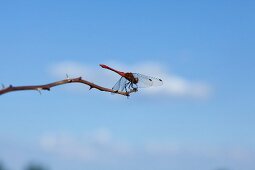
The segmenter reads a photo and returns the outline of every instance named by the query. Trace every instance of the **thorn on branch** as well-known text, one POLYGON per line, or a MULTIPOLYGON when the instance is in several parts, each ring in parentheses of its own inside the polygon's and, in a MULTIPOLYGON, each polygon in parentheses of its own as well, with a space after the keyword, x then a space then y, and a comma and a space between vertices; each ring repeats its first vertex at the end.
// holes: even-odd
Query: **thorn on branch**
POLYGON ((89 89, 90 90, 94 87, 90 86, 89 89))
POLYGON ((67 79, 70 84, 72 81, 70 78, 68 74, 66 74, 66 79, 67 79))

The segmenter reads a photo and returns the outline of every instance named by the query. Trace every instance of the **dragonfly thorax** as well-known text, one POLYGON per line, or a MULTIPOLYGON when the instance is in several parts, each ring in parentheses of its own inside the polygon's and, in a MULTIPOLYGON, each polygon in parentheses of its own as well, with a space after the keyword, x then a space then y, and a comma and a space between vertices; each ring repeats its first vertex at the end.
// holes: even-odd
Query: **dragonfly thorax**
POLYGON ((128 72, 127 74, 126 72, 124 77, 132 83, 135 84, 139 83, 138 82, 138 78, 135 78, 133 74, 133 73, 128 72))

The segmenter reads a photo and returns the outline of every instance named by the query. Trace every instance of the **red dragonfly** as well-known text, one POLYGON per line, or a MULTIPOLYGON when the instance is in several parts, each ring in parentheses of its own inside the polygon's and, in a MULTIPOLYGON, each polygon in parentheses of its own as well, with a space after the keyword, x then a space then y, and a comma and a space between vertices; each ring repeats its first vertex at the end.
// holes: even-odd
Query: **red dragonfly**
POLYGON ((123 91, 127 92, 132 90, 137 91, 138 87, 139 88, 154 86, 159 86, 163 84, 163 82, 161 79, 153 77, 143 75, 138 73, 124 72, 119 71, 108 66, 103 64, 100 64, 101 67, 112 71, 120 75, 121 77, 113 87, 112 89, 117 92, 118 91, 123 91))

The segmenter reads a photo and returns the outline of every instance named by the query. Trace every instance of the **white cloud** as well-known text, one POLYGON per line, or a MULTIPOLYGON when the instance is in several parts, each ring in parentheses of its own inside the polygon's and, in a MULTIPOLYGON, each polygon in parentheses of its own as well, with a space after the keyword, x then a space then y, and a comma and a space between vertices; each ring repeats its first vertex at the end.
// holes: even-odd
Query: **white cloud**
MULTIPOLYGON (((188 79, 169 72, 165 67, 159 64, 153 63, 149 63, 133 65, 126 65, 115 62, 109 62, 105 63, 120 70, 127 71, 136 72, 154 77, 160 77, 163 81, 163 86, 147 88, 142 89, 143 93, 141 94, 150 95, 167 96, 171 96, 189 98, 200 98, 202 99, 207 98, 210 96, 212 89, 207 83, 203 83, 199 81, 193 81, 188 79)), ((64 78, 67 73, 71 77, 81 76, 86 79, 104 86, 109 87, 113 86, 117 80, 118 80, 119 76, 109 71, 104 70, 97 65, 93 66, 85 65, 79 63, 73 62, 62 62, 52 66, 50 70, 50 74, 58 78, 64 78)))
POLYGON ((211 93, 211 88, 208 84, 195 81, 188 80, 188 79, 169 72, 162 66, 158 64, 152 63, 146 63, 148 64, 143 64, 135 66, 134 69, 144 74, 154 75, 160 77, 163 81, 164 82, 163 86, 154 88, 149 88, 145 89, 146 92, 150 94, 157 94, 169 96, 185 97, 202 98, 208 98, 211 93))

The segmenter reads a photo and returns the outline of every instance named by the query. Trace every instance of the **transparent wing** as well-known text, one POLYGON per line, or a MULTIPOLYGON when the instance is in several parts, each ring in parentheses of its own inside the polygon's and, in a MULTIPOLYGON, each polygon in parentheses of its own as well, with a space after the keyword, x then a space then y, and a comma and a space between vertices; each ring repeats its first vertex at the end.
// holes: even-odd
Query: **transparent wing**
POLYGON ((125 77, 121 77, 113 87, 112 90, 117 91, 124 91, 125 87, 128 82, 128 81, 125 77))
POLYGON ((142 88, 154 86, 159 86, 163 85, 163 81, 161 79, 157 78, 144 75, 137 73, 133 73, 133 76, 138 79, 137 87, 138 86, 140 88, 142 88))

